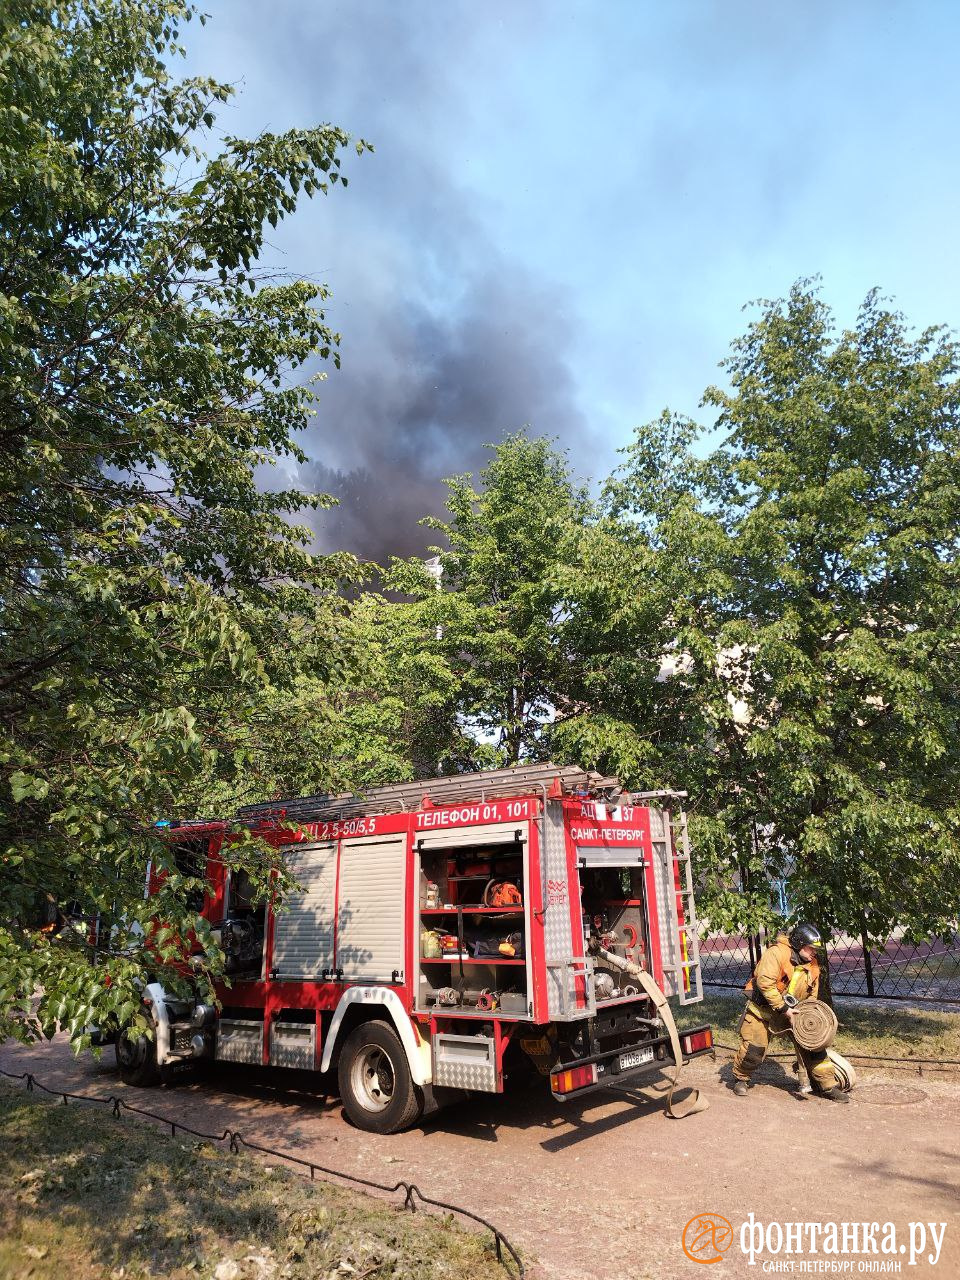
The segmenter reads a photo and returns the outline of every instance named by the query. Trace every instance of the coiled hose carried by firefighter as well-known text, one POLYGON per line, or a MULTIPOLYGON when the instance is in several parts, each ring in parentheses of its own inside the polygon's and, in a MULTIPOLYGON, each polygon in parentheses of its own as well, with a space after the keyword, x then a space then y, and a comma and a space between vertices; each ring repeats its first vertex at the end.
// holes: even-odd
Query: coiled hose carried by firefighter
POLYGON ((650 974, 635 964, 616 955, 597 944, 594 949, 605 962, 626 973, 636 982, 653 1003, 668 1032, 674 1061, 672 1075, 668 1076, 668 1087, 665 1110, 667 1117, 677 1119, 705 1111, 709 1106, 708 1100, 695 1089, 691 1089, 691 1096, 678 1106, 674 1106, 673 1098, 684 1063, 678 1031, 667 998, 650 974))
POLYGON ((833 1043, 838 1027, 838 1021, 835 1013, 826 1003, 817 999, 809 999, 800 1003, 794 1007, 790 1029, 796 1042, 802 1049, 813 1052, 825 1050, 833 1043))

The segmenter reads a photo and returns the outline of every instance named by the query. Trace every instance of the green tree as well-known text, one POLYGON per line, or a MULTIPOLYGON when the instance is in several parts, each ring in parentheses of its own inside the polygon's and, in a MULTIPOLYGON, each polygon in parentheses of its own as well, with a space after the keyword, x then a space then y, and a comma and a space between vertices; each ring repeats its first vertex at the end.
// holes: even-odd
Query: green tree
MULTIPOLYGON (((327 126, 244 140, 228 137, 208 156, 215 109, 230 89, 205 78, 173 80, 166 68, 194 11, 185 0, 8 0, 0 15, 0 428, 0 635, 0 785, 4 799, 0 828, 0 1032, 30 1033, 29 1000, 42 987, 38 1021, 48 1030, 58 1018, 76 1037, 90 1020, 134 1016, 137 979, 176 958, 178 937, 192 924, 189 877, 175 873, 166 843, 149 834, 156 818, 195 813, 243 788, 252 710, 270 689, 290 688, 307 670, 329 681, 334 660, 325 638, 340 612, 338 582, 353 571, 349 558, 321 560, 307 554, 307 533, 289 518, 320 499, 257 488, 255 468, 299 452, 294 437, 309 419, 310 389, 289 375, 314 355, 336 359, 337 340, 318 309, 324 289, 256 272, 265 227, 292 213, 299 198, 339 184, 344 132, 327 126), (52 900, 115 919, 109 988, 66 933, 49 940, 33 931, 37 902, 52 900), (172 870, 158 904, 142 904, 147 857, 172 870), (169 930, 145 946, 136 928, 158 909, 169 930)), ((264 852, 245 845, 236 856, 265 873, 264 852)), ((202 929, 206 970, 215 971, 218 953, 202 929)))
POLYGON ((690 753, 700 751, 708 733, 697 691, 698 667, 678 651, 678 597, 688 598, 693 584, 692 566, 664 550, 665 523, 686 530, 683 541, 690 546, 710 529, 691 500, 690 484, 695 464, 687 451, 695 434, 690 424, 668 416, 638 432, 622 474, 608 481, 593 518, 578 530, 575 554, 562 566, 559 577, 568 649, 575 659, 567 668, 568 714, 552 728, 554 755, 618 777, 634 790, 686 785, 678 780, 688 776, 690 753))
POLYGON ((457 724, 458 677, 438 636, 439 602, 420 565, 403 567, 407 584, 426 588, 421 599, 399 601, 365 589, 336 620, 333 628, 315 629, 337 650, 338 667, 332 678, 317 674, 316 666, 301 674, 291 688, 269 689, 250 711, 244 799, 310 794, 318 791, 362 793, 370 787, 469 768, 477 745, 457 724))
POLYGON ((444 546, 432 560, 396 560, 382 573, 378 588, 360 591, 336 623, 336 648, 341 665, 332 681, 305 674, 292 692, 270 693, 252 715, 247 779, 253 790, 291 794, 323 787, 359 791, 375 785, 515 763, 548 753, 550 732, 569 709, 567 694, 570 662, 560 580, 590 508, 585 496, 571 481, 567 461, 548 441, 518 434, 497 445, 476 489, 468 475, 449 480, 448 519, 423 521, 442 535, 444 546))
POLYGON ((656 722, 667 738, 663 781, 688 786, 698 799, 701 862, 710 870, 715 921, 745 923, 769 913, 769 879, 787 877, 794 902, 823 923, 880 938, 898 924, 923 934, 950 929, 960 913, 960 815, 957 798, 960 633, 958 345, 941 329, 911 336, 904 320, 870 293, 853 329, 837 333, 832 315, 811 286, 801 282, 785 300, 765 303, 726 363, 731 386, 705 392, 727 439, 705 462, 692 456, 690 430, 667 417, 639 435, 611 492, 653 552, 668 590, 673 651, 682 659, 681 704, 672 723, 656 722), (666 502, 652 505, 650 479, 658 457, 668 457, 666 502), (719 891, 734 869, 744 872, 745 897, 719 891))
MULTIPOLYGON (((506 766, 546 756, 553 724, 568 713, 567 685, 570 660, 560 584, 561 569, 576 551, 576 535, 590 514, 586 492, 573 481, 566 457, 549 442, 519 433, 492 447, 492 461, 480 472, 478 489, 468 474, 448 480, 447 518, 423 521, 443 538, 437 550, 441 574, 438 582, 419 562, 394 564, 386 585, 411 597, 384 610, 384 618, 396 652, 415 646, 429 664, 423 675, 433 680, 433 702, 424 737, 412 753, 418 772, 432 773, 451 768, 506 766)), ((420 680, 406 664, 413 685, 420 680)))

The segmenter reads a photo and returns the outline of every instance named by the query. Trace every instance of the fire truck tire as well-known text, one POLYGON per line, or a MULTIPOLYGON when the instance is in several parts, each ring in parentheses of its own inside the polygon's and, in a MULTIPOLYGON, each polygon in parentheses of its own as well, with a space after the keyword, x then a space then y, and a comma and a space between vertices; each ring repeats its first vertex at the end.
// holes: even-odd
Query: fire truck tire
POLYGON ((338 1081, 344 1111, 352 1123, 362 1130, 383 1134, 399 1133, 416 1122, 423 1110, 423 1095, 414 1084, 403 1046, 395 1031, 380 1019, 361 1023, 349 1034, 339 1054, 338 1081))
POLYGON ((159 1084, 161 1080, 161 1072, 157 1063, 156 1040, 143 1036, 136 1038, 131 1036, 128 1029, 124 1028, 118 1034, 115 1044, 116 1059, 121 1079, 125 1084, 137 1087, 148 1087, 159 1084))

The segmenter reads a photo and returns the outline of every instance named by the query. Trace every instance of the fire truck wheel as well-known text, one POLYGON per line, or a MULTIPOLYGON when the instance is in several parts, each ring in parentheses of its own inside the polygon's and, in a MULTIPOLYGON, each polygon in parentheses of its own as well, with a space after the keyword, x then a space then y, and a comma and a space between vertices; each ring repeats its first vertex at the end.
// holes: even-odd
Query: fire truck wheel
POLYGON ((138 1087, 148 1087, 159 1083, 161 1078, 156 1055, 156 1041, 145 1036, 134 1039, 126 1028, 118 1034, 115 1046, 116 1058, 121 1080, 126 1084, 138 1087))
POLYGON ((361 1024, 350 1033, 339 1055, 338 1080, 343 1108, 351 1122, 362 1130, 384 1134, 399 1132, 411 1126, 422 1112, 423 1099, 413 1082, 404 1049, 395 1031, 382 1021, 374 1020, 361 1024))

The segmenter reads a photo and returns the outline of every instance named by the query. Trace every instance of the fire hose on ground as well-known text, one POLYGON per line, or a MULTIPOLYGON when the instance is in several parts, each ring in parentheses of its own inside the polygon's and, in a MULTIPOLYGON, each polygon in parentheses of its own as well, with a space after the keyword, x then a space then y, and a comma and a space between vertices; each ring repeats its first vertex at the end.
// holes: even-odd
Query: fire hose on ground
POLYGON ((596 942, 593 949, 606 963, 630 976, 651 1000, 668 1033, 674 1061, 672 1075, 668 1075, 668 1086, 665 1109, 668 1118, 679 1119, 706 1110, 709 1105, 707 1099, 701 1096, 698 1090, 691 1089, 691 1096, 678 1106, 674 1105, 673 1098, 684 1063, 678 1030, 667 998, 650 974, 635 964, 612 953, 596 942))

